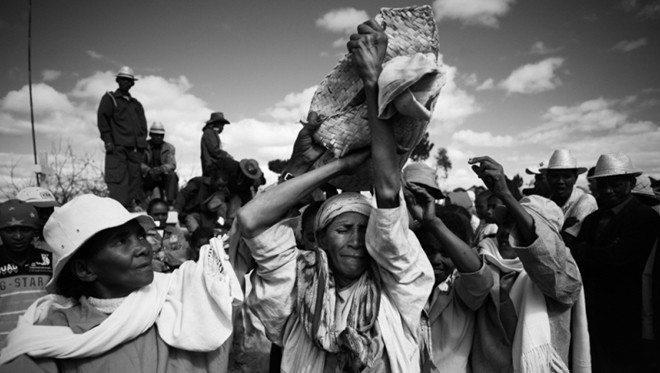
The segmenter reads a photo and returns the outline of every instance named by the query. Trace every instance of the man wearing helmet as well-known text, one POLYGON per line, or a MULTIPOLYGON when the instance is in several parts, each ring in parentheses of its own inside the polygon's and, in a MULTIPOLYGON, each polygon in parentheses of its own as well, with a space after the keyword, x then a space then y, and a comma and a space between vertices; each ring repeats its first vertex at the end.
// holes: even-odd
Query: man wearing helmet
POLYGON ((135 202, 141 200, 142 190, 141 164, 144 151, 147 147, 147 125, 143 107, 141 103, 130 95, 129 91, 137 80, 131 67, 123 66, 116 75, 116 81, 120 87, 114 92, 107 92, 101 99, 98 110, 98 128, 106 150, 105 167, 105 181, 108 187, 109 196, 128 208, 132 208, 135 202))
POLYGON ((175 172, 176 167, 175 148, 172 144, 164 141, 165 129, 162 123, 158 122, 154 122, 150 127, 148 144, 141 166, 143 181, 143 187, 146 193, 152 197, 164 199, 170 207, 175 202, 178 189, 178 177, 175 172), (155 188, 159 192, 158 196, 152 194, 155 188))

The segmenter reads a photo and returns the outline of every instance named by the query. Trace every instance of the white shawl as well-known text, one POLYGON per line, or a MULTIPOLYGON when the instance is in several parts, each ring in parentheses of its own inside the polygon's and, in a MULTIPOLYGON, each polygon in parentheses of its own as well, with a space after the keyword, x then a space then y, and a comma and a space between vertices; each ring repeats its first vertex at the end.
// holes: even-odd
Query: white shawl
POLYGON ((220 240, 212 239, 210 245, 202 247, 198 263, 189 261, 170 274, 155 273, 151 284, 131 293, 116 310, 98 326, 80 334, 74 334, 70 327, 38 325, 53 309, 72 307, 76 304, 75 300, 57 295, 48 295, 35 301, 19 319, 17 327, 7 337, 7 346, 0 354, 0 365, 24 354, 34 357, 47 357, 59 359, 80 358, 100 355, 123 343, 134 339, 156 324, 160 338, 170 346, 189 351, 211 351, 220 347, 232 333, 232 310, 243 302, 243 295, 233 270, 227 258, 220 240))

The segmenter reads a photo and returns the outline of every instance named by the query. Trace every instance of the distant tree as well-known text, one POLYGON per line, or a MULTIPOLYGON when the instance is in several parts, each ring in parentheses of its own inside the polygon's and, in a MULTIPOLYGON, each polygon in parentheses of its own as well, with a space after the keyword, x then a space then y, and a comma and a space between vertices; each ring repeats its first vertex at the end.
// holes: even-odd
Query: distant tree
POLYGON ((452 168, 452 163, 447 154, 447 152, 446 148, 439 148, 437 153, 435 157, 436 163, 438 169, 442 169, 444 172, 444 176, 441 178, 445 179, 448 177, 448 173, 452 168))
POLYGON ((409 158, 415 162, 424 161, 430 157, 430 153, 435 144, 429 141, 429 132, 425 132, 425 133, 422 139, 412 151, 409 158))
MULTIPOLYGON (((71 144, 64 145, 60 142, 53 145, 48 157, 48 166, 52 171, 48 174, 40 174, 40 186, 51 191, 58 202, 62 204, 81 194, 92 194, 103 196, 108 196, 107 187, 104 181, 103 171, 95 159, 93 153, 75 153, 71 144)), ((36 186, 36 178, 21 180, 15 177, 15 170, 17 163, 11 165, 9 181, 0 187, 0 193, 12 199, 21 189, 30 186, 36 186)))
POLYGON ((268 162, 268 169, 277 174, 281 174, 284 169, 288 161, 289 160, 276 159, 268 162))
POLYGON ((512 179, 513 183, 517 188, 521 188, 522 187, 524 182, 522 177, 518 174, 516 174, 512 179))

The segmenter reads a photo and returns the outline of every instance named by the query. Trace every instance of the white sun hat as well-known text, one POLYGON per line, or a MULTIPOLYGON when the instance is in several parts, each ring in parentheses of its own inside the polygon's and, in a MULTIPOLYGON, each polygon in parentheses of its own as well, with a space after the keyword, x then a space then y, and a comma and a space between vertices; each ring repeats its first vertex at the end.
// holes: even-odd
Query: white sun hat
POLYGON ((113 199, 100 197, 91 194, 87 194, 75 198, 54 211, 44 227, 44 238, 52 250, 54 265, 53 276, 46 286, 46 290, 50 293, 58 293, 57 280, 62 270, 81 246, 96 234, 106 229, 120 226, 134 219, 147 231, 155 228, 155 223, 149 215, 134 215, 127 211, 120 203, 113 199))

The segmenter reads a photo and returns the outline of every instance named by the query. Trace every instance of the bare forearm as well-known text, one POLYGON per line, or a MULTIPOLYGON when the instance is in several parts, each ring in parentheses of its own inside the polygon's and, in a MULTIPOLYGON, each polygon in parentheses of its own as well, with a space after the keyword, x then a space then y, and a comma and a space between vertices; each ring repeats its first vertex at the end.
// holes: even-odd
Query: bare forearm
POLYGON ((321 185, 342 172, 343 166, 341 160, 329 163, 319 168, 310 171, 295 178, 280 184, 258 195, 238 211, 237 216, 240 222, 241 232, 244 237, 251 238, 256 236, 280 220, 283 215, 287 212, 289 208, 295 205, 301 197, 308 194, 321 185))
POLYGON ((472 248, 452 232, 440 219, 436 217, 432 221, 424 223, 424 227, 429 230, 433 235, 441 244, 447 254, 452 260, 459 271, 465 273, 472 273, 478 271, 481 266, 481 262, 479 258, 472 248))
POLYGON ((515 219, 516 225, 522 239, 521 245, 526 246, 530 245, 536 240, 536 236, 533 219, 511 193, 503 193, 500 197, 508 209, 508 213, 515 219))
POLYGON ((374 83, 365 85, 365 90, 368 112, 368 116, 372 139, 371 147, 372 161, 377 202, 379 207, 384 208, 391 208, 399 206, 399 191, 401 187, 400 171, 398 167, 398 160, 396 154, 396 144, 392 127, 386 122, 378 118, 377 114, 378 102, 377 103, 378 90, 377 85, 374 83))

